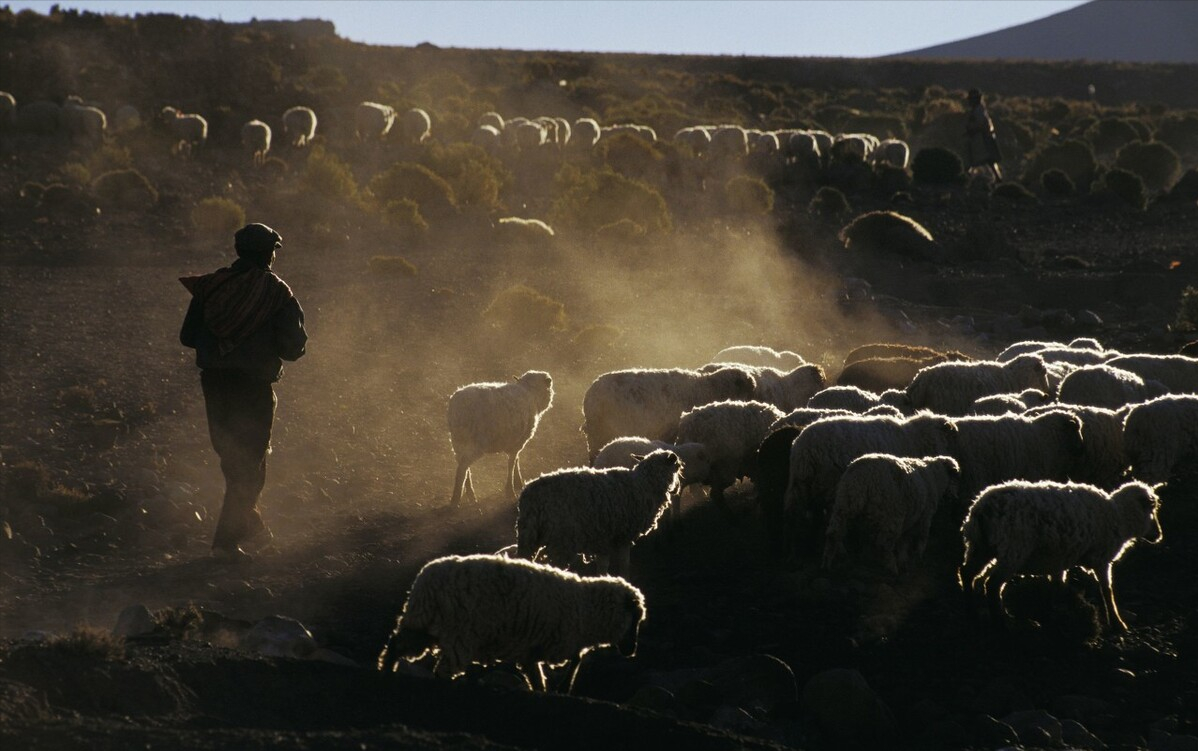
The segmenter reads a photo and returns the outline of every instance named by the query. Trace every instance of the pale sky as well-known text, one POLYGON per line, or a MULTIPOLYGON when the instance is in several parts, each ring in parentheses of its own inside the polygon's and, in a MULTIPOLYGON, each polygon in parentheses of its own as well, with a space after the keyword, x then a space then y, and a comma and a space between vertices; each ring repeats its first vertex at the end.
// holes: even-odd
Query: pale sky
MULTIPOLYGON (((1049 16, 1083 4, 1087 0, 603 0, 339 0, 332 2, 313 0, 58 0, 59 7, 122 15, 161 12, 226 20, 320 18, 333 21, 340 36, 367 44, 411 46, 425 41, 444 47, 615 52, 638 52, 817 57, 872 57, 904 52, 994 31, 1049 16)), ((45 14, 55 2, 47 0, 10 1, 13 11, 29 8, 45 14)))

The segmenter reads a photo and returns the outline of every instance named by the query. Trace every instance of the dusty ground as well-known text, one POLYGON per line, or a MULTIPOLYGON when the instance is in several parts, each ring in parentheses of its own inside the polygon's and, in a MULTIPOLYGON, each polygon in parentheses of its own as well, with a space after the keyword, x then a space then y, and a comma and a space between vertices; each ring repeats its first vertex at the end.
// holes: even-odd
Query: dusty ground
MULTIPOLYGON (((223 485, 208 443, 196 369, 176 338, 187 300, 177 276, 214 269, 230 258, 222 243, 196 240, 179 211, 80 219, 4 210, 0 240, 0 452, 6 473, 7 523, 23 544, 7 546, 0 579, 0 739, 37 749, 157 746, 200 748, 498 748, 837 746, 827 733, 801 718, 796 695, 731 720, 722 687, 696 680, 684 701, 657 710, 620 708, 644 685, 754 654, 771 654, 789 665, 799 686, 829 667, 857 668, 894 714, 888 744, 903 748, 998 747, 1012 741, 986 722, 1018 710, 1042 710, 1080 723, 1110 748, 1183 748, 1198 731, 1198 511, 1194 476, 1173 482, 1164 493, 1164 543, 1134 548, 1116 568, 1119 596, 1131 633, 1093 637, 1093 582, 1050 597, 1035 583, 1011 587, 1022 625, 1003 636, 972 620, 939 572, 951 564, 942 552, 925 570, 896 581, 861 572, 830 578, 796 566, 777 572, 764 565, 762 526, 748 486, 733 493, 734 523, 693 502, 678 529, 634 548, 632 577, 651 603, 639 654, 629 665, 598 656, 583 671, 576 693, 597 702, 376 673, 372 664, 417 569, 435 555, 496 550, 513 542, 514 504, 501 496, 503 457, 489 457, 476 466, 479 506, 446 510, 454 464, 443 421, 446 399, 458 385, 544 368, 555 376, 556 402, 523 456, 525 477, 585 460, 579 408, 586 387, 601 371, 630 366, 696 366, 730 343, 763 343, 795 350, 833 371, 846 350, 865 341, 902 339, 986 354, 1003 345, 1015 320, 1020 335, 1095 336, 1123 350, 1175 351, 1185 337, 1168 331, 1182 288, 1198 281, 1198 208, 1174 204, 1136 213, 1083 204, 1007 207, 925 196, 909 211, 953 248, 989 231, 990 256, 936 267, 843 256, 825 231, 805 221, 745 231, 685 230, 641 260, 561 247, 557 259, 510 263, 464 234, 445 247, 395 248, 377 232, 316 240, 294 212, 252 216, 278 227, 286 241, 275 269, 292 285, 307 312, 310 348, 277 385, 280 403, 263 509, 277 544, 246 567, 219 566, 206 556, 223 485), (124 660, 71 656, 24 638, 31 631, 63 633, 82 623, 110 629, 121 609, 136 602, 153 610, 190 605, 247 622, 278 613, 303 621, 321 646, 357 663, 358 667, 256 656, 190 639, 131 644, 124 660), (480 317, 495 292, 520 281, 566 303, 570 329, 521 340, 489 328, 480 317), (402 253, 420 269, 416 277, 379 277, 366 264, 378 253, 402 253), (12 468, 42 466, 60 490, 33 502, 12 468), (868 278, 875 299, 841 304, 841 273, 868 278), (589 347, 572 336, 593 323, 618 328, 614 344, 589 347), (1087 327, 1069 320, 1082 310, 1096 311, 1104 323, 1087 327)), ((1057 745, 1026 730, 1023 745, 1057 745)), ((12 196, 21 163, 2 187, 12 196)))

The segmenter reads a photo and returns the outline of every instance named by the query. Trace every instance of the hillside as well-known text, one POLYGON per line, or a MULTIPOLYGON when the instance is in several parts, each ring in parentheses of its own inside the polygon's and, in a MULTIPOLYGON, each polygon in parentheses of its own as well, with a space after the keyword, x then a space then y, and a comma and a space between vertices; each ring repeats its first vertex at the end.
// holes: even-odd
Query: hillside
POLYGON ((893 57, 920 59, 1077 61, 1139 63, 1198 63, 1198 3, 1191 0, 1093 0, 1084 5, 1035 21, 989 33, 899 54, 893 57))

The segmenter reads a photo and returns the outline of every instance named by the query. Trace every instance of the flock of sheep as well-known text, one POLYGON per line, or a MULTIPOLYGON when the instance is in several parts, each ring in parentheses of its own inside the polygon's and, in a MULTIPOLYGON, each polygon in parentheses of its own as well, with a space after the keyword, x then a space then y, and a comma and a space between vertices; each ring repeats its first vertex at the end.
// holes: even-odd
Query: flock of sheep
POLYGON ((626 579, 631 546, 655 530, 687 486, 706 486, 714 503, 723 504, 723 492, 743 477, 752 481, 775 563, 810 562, 833 572, 849 561, 897 574, 924 560, 930 540, 962 562, 941 573, 986 603, 1000 625, 1008 618, 1001 599, 1005 584, 1021 574, 1063 577, 1074 566, 1090 571, 1100 582, 1107 627, 1126 629, 1112 590, 1111 567, 1136 539, 1160 540, 1158 489, 1198 454, 1198 358, 1186 355, 1122 354, 1088 338, 1065 343, 1029 341, 1013 344, 990 361, 900 344, 867 345, 850 352, 839 380, 868 381, 869 387, 827 383, 823 370, 794 353, 750 346, 728 348, 698 369, 631 369, 602 374, 587 388, 581 410, 591 466, 558 469, 532 480, 520 490, 519 457, 554 398, 552 378, 533 370, 508 383, 476 383, 460 387, 449 400, 450 438, 458 460, 452 503, 473 494, 469 466, 486 453, 505 453, 509 459, 507 494, 517 505, 515 559, 501 554, 438 558, 419 573, 378 666, 383 669, 439 651, 438 673, 453 676, 472 662, 514 661, 544 687, 543 666, 575 659, 601 644, 632 653, 645 598, 626 579), (567 570, 589 560, 605 575, 583 577, 567 570))

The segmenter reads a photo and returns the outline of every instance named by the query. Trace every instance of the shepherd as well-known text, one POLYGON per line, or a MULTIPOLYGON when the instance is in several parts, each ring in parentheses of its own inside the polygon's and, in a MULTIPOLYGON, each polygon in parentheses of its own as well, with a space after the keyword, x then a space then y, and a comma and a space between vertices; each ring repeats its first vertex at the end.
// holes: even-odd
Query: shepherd
POLYGON ((969 90, 967 95, 968 109, 966 124, 966 147, 969 168, 971 172, 978 167, 985 167, 990 171, 995 182, 1002 181, 1002 173, 1000 165, 1001 155, 993 123, 983 102, 983 96, 979 89, 974 88, 969 90))
POLYGON ((283 241, 280 234, 264 224, 252 223, 233 234, 237 259, 229 266, 205 275, 179 278, 192 297, 179 335, 182 345, 195 349, 211 442, 219 460, 226 488, 212 544, 214 559, 237 564, 253 559, 241 546, 251 542, 263 545, 274 539, 256 507, 265 483, 267 457, 277 400, 273 385, 282 376, 282 360, 295 361, 305 353, 307 339, 302 308, 287 284, 270 270, 283 241))

